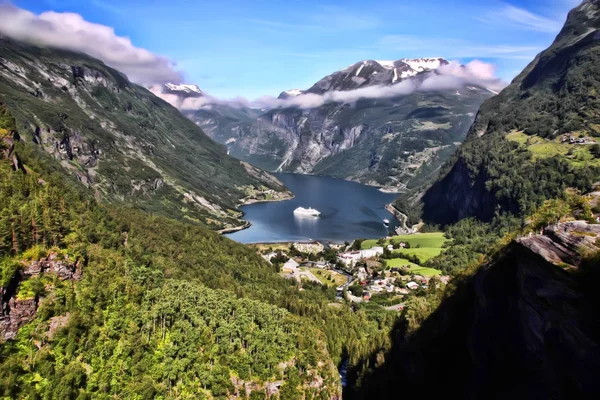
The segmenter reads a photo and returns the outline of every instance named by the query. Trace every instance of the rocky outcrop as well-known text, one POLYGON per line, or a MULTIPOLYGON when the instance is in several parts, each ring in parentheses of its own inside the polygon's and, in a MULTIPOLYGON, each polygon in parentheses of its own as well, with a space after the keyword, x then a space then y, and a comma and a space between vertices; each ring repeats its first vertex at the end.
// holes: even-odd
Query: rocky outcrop
POLYGON ((56 252, 51 252, 48 256, 37 261, 23 262, 24 266, 21 271, 23 275, 27 277, 38 276, 49 273, 54 274, 62 280, 80 280, 82 273, 82 260, 70 260, 66 256, 64 260, 56 252))
POLYGON ((19 298, 18 294, 21 283, 29 278, 42 276, 46 274, 51 274, 55 275, 62 280, 80 280, 82 272, 82 260, 69 260, 68 258, 62 259, 57 253, 53 252, 46 257, 35 261, 23 262, 22 268, 17 270, 7 286, 0 289, 0 336, 6 340, 15 338, 20 327, 32 321, 34 317, 39 303, 43 297, 36 296, 32 298, 19 298))

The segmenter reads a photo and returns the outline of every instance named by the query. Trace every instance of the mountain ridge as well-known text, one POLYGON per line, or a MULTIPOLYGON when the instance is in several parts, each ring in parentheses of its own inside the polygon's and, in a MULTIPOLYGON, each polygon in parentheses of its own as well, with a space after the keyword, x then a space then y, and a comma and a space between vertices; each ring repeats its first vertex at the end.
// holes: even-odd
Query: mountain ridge
MULTIPOLYGON (((466 82, 451 89, 413 91, 416 87, 446 71, 439 68, 451 68, 451 63, 442 58, 392 60, 391 62, 364 60, 324 77, 307 90, 295 89, 282 92, 272 109, 249 108, 243 105, 207 99, 196 107, 190 106, 182 107, 182 112, 200 126, 216 141, 227 146, 230 155, 270 171, 304 173, 327 175, 400 191, 417 186, 437 170, 463 140, 480 104, 494 93, 487 88, 466 82), (387 97, 359 98, 346 101, 342 98, 310 105, 312 101, 328 94, 351 94, 355 90, 396 90, 401 87, 400 93, 387 97), (307 100, 307 107, 299 106, 307 100)), ((186 101, 184 95, 176 101, 180 105, 186 101)), ((461 73, 468 67, 454 65, 461 73)))
MULTIPOLYGON (((263 180, 257 169, 253 175, 239 161, 227 156, 225 147, 215 143, 199 128, 173 107, 143 88, 128 81, 124 75, 89 56, 64 50, 43 48, 0 37, 0 90, 4 102, 17 120, 17 130, 22 140, 35 142, 59 160, 62 165, 99 196, 115 202, 135 203, 146 210, 160 212, 176 218, 184 218, 218 229, 242 225, 237 207, 247 198, 265 198, 264 192, 272 189, 286 196, 284 186, 273 177, 263 180)), ((189 88, 190 93, 199 94, 189 88)))

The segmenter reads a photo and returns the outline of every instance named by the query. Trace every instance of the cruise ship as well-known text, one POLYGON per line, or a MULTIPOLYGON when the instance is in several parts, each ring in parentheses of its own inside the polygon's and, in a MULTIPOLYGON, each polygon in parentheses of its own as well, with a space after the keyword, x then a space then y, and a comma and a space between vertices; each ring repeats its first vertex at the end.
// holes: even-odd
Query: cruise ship
POLYGON ((308 208, 299 207, 294 210, 294 214, 300 216, 313 216, 317 217, 321 214, 318 210, 308 207, 310 208, 308 208))

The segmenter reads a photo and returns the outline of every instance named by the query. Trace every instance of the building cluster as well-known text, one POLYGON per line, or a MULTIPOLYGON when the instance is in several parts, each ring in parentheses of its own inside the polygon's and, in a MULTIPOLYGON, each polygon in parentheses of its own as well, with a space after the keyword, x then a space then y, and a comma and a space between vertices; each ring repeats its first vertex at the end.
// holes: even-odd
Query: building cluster
POLYGON ((382 246, 376 246, 370 249, 359 250, 346 252, 338 254, 337 259, 343 263, 348 267, 352 267, 355 263, 361 260, 369 258, 376 257, 383 254, 384 250, 382 246))
POLYGON ((316 254, 321 252, 324 250, 324 246, 320 243, 315 241, 316 242, 311 242, 307 243, 299 242, 293 243, 293 246, 299 251, 303 253, 312 254, 316 254))
POLYGON ((586 138, 576 138, 575 136, 571 136, 563 135, 561 139, 561 143, 567 143, 574 144, 579 143, 581 144, 586 143, 586 138))

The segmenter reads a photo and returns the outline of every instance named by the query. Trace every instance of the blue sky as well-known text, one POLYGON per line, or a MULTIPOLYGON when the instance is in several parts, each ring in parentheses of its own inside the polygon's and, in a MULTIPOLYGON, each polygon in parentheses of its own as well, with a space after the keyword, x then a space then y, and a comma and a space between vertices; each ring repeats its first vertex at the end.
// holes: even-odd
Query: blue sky
POLYGON ((511 2, 496 1, 388 0, 354 1, 233 0, 207 1, 173 0, 13 0, 12 4, 37 14, 46 11, 78 13, 87 21, 112 27, 117 35, 129 37, 134 45, 173 60, 184 73, 186 81, 198 84, 204 90, 223 99, 241 96, 252 99, 264 95, 275 96, 283 90, 294 88, 307 88, 323 76, 364 59, 393 60, 403 58, 438 56, 463 62, 478 59, 497 65, 497 75, 509 81, 541 50, 550 44, 560 29, 569 10, 578 4, 580 0, 515 0, 511 2))

